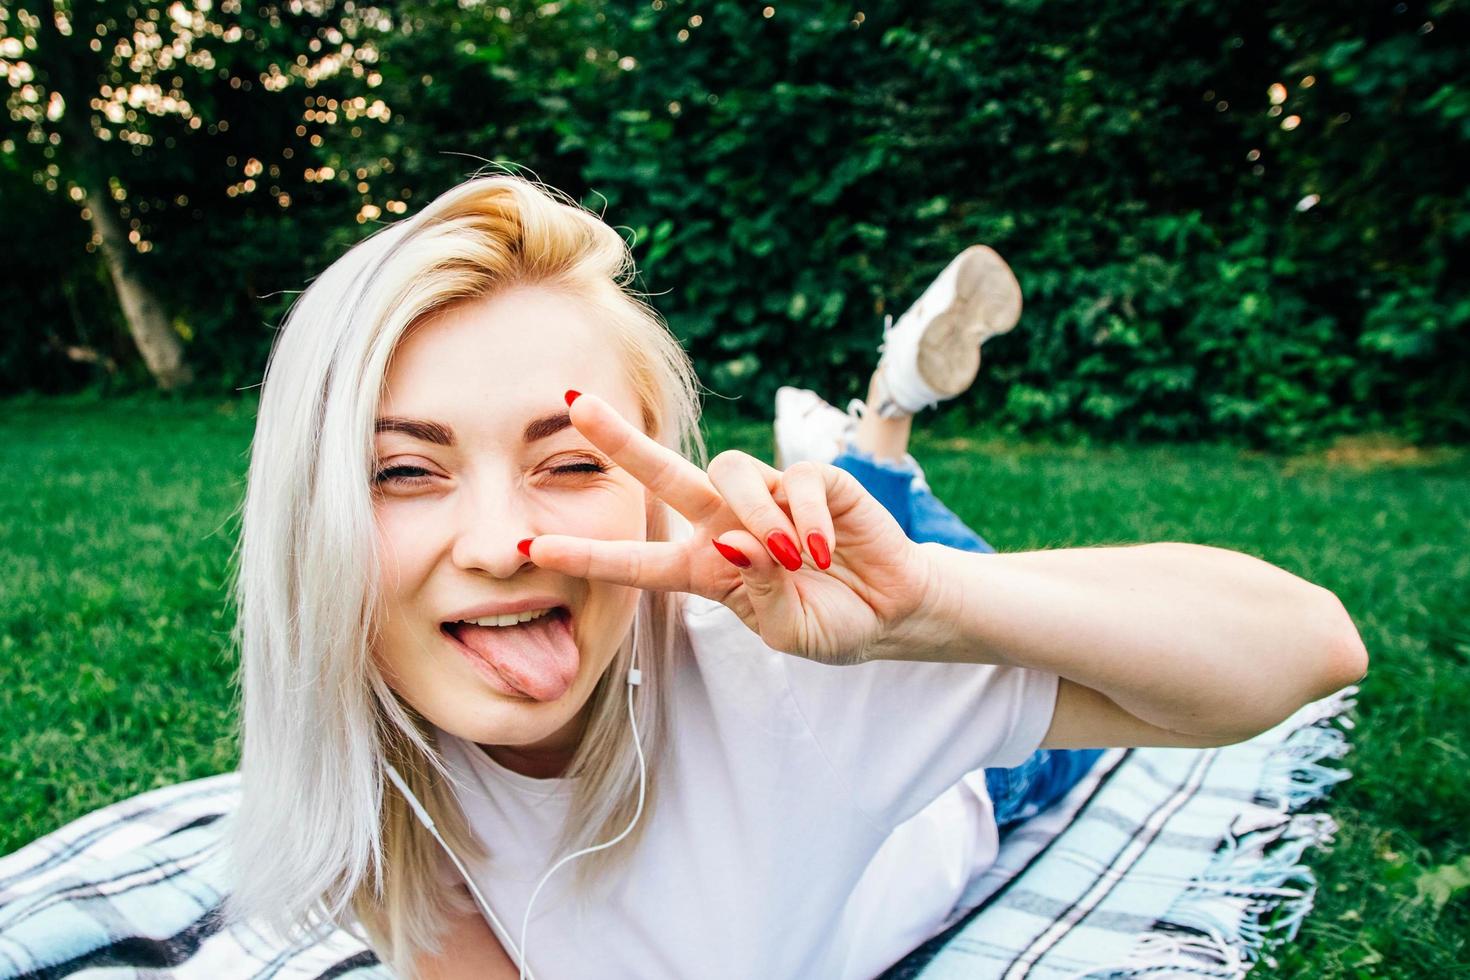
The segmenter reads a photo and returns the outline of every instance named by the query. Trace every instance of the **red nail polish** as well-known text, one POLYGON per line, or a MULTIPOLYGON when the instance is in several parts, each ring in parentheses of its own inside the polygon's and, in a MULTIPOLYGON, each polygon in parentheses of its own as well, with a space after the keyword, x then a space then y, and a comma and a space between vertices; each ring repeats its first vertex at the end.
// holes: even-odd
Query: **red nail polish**
POLYGON ((573 389, 568 389, 565 393, 564 397, 567 405, 570 407, 575 400, 581 395, 581 392, 573 389))
POLYGON ((518 550, 524 555, 529 558, 531 545, 534 538, 528 538, 520 541, 517 545, 518 550))
POLYGON ((739 550, 712 539, 712 543, 718 552, 731 563, 740 568, 747 568, 751 566, 751 561, 739 550))
POLYGON ((785 569, 789 571, 795 571, 801 568, 802 562, 799 552, 795 544, 784 532, 776 531, 769 535, 766 542, 769 549, 785 569))
POLYGON ((808 535, 807 542, 810 553, 818 568, 824 570, 830 567, 831 561, 830 549, 824 537, 819 532, 813 532, 808 535))

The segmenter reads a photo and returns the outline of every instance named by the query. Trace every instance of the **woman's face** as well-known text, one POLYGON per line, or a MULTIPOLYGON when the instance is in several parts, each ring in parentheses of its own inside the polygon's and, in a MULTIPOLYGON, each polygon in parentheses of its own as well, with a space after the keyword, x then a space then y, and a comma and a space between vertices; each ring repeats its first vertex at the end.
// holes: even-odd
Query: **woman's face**
POLYGON ((394 352, 377 416, 375 510, 384 589, 375 654, 391 687, 428 720, 451 733, 490 747, 497 760, 537 776, 558 774, 581 738, 587 698, 630 629, 638 591, 539 569, 516 546, 523 539, 550 532, 606 539, 645 540, 648 526, 647 497, 642 486, 570 426, 563 394, 569 389, 594 391, 640 426, 642 413, 614 342, 592 313, 564 294, 544 287, 522 287, 459 305, 413 328, 394 352), (495 614, 556 610, 519 625, 493 625, 495 614))

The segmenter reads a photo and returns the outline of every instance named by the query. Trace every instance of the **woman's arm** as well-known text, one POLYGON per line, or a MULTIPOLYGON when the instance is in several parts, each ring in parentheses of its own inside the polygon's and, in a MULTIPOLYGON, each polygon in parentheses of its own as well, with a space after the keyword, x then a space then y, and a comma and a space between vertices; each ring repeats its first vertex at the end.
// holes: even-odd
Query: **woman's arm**
POLYGON ((1198 545, 1163 543, 1128 547, 1073 549, 998 555, 973 554, 934 544, 920 545, 933 569, 922 610, 877 647, 876 658, 1019 665, 1063 677, 1054 721, 1043 745, 1050 747, 1224 744, 1252 736, 1279 722, 1303 704, 1358 680, 1367 668, 1367 653, 1343 606, 1333 594, 1269 564, 1238 553, 1198 545))
POLYGON ((986 556, 910 540, 890 513, 850 473, 830 465, 800 462, 781 472, 746 454, 729 449, 712 460, 707 472, 645 434, 598 397, 569 392, 570 421, 594 446, 688 520, 693 532, 677 541, 613 541, 547 533, 525 543, 524 553, 540 567, 635 588, 691 592, 724 604, 771 648, 830 665, 876 659, 1015 664, 1063 677, 1048 745, 1219 744, 1250 736, 1285 718, 1300 705, 1358 679, 1367 665, 1363 645, 1340 603, 1328 592, 1256 559, 1213 548, 1175 543, 986 556))

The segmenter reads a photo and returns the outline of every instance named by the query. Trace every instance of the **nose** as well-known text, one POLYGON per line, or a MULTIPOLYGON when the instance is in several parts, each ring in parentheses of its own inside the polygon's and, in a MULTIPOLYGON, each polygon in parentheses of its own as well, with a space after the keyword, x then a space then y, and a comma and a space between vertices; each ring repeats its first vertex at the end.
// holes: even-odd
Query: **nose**
POLYGON ((456 567, 470 571, 480 571, 497 578, 509 578, 533 563, 517 549, 517 543, 538 533, 533 512, 521 496, 502 484, 465 493, 457 510, 451 558, 456 567))

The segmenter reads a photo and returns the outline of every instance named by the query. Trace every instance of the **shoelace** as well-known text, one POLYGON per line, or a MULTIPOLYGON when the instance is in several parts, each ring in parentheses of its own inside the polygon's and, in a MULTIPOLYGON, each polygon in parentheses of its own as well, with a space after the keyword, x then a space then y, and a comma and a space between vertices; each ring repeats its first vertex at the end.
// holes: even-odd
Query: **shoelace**
POLYGON ((879 403, 877 411, 881 418, 893 418, 902 415, 914 415, 923 410, 936 408, 940 402, 936 400, 925 403, 911 412, 898 403, 894 398, 886 380, 881 355, 886 351, 893 328, 894 319, 891 313, 885 315, 883 334, 883 339, 880 343, 878 349, 880 356, 878 376, 878 389, 879 403))
MULTIPOLYGON (((850 441, 852 434, 867 412, 866 402, 860 398, 852 398, 847 405, 845 412, 847 420, 841 439, 843 441, 850 441)), ((808 409, 804 417, 808 417, 821 410, 824 406, 817 403, 808 409)))
POLYGON ((883 333, 883 338, 880 342, 878 349, 880 355, 886 350, 887 344, 893 329, 893 325, 894 319, 892 313, 885 314, 883 333))

